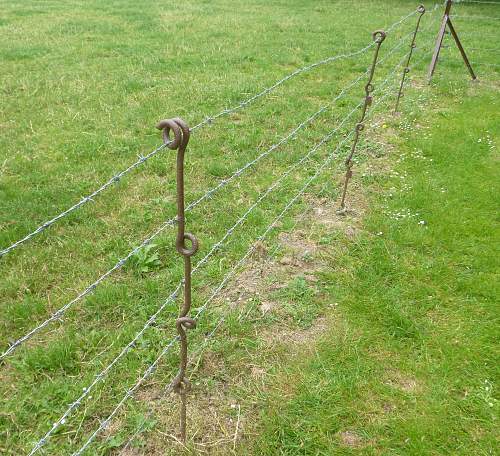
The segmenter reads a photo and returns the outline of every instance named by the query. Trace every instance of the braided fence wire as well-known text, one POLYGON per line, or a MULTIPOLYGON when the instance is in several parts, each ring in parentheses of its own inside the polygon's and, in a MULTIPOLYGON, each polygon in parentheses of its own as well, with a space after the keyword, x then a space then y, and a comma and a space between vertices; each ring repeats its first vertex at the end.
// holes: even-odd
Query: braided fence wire
MULTIPOLYGON (((353 139, 357 128, 352 119, 367 100, 354 105, 337 123, 332 129, 273 180, 269 186, 258 194, 253 202, 209 249, 205 255, 196 263, 190 274, 197 275, 218 254, 237 230, 242 229, 249 218, 264 200, 268 199, 276 192, 282 190, 287 179, 308 165, 312 168, 310 176, 302 181, 297 190, 258 236, 252 239, 245 253, 233 264, 195 312, 193 319, 197 323, 211 305, 249 260, 260 242, 267 240, 283 219, 300 200, 311 186, 332 166, 353 139), (331 151, 321 155, 321 149, 329 147, 331 151)), ((51 425, 42 437, 33 444, 29 456, 44 452, 50 440, 59 434, 70 418, 91 396, 100 384, 106 381, 112 371, 135 347, 148 330, 154 326, 170 304, 174 303, 181 294, 186 281, 184 276, 125 346, 94 376, 92 380, 51 425)), ((386 64, 390 65, 385 74, 374 82, 376 88, 370 95, 375 98, 365 119, 372 119, 376 110, 395 99, 398 86, 402 91, 405 74, 429 58, 433 39, 417 44, 401 55, 397 54, 403 46, 410 46, 410 37, 415 38, 416 32, 412 30, 400 37, 378 61, 379 66, 386 64), (410 64, 411 52, 422 55, 410 64), (396 63, 391 61, 391 57, 397 57, 396 63)), ((189 212, 204 203, 278 149, 284 146, 320 118, 325 112, 336 110, 339 101, 343 101, 352 90, 369 75, 373 76, 373 68, 368 67, 355 78, 345 84, 337 95, 303 120, 279 140, 229 175, 186 206, 185 211, 189 212)), ((61 322, 66 312, 80 302, 129 260, 167 229, 177 225, 179 217, 172 217, 162 224, 126 255, 69 301, 25 334, 10 342, 0 358, 4 365, 16 349, 56 322, 61 322)), ((155 372, 180 339, 180 335, 172 335, 134 383, 126 391, 73 454, 77 456, 84 454, 120 412, 126 404, 155 372)), ((223 117, 244 109, 272 92, 293 78, 318 67, 342 60, 361 56, 375 46, 375 40, 360 49, 328 57, 293 71, 266 88, 236 105, 209 116, 190 129, 192 133, 223 117)), ((167 141, 120 172, 75 204, 39 226, 33 231, 0 251, 0 258, 31 240, 51 226, 93 200, 134 170, 173 144, 167 141)), ((437 23, 441 4, 437 4, 426 14, 432 18, 418 33, 424 37, 437 23)), ((385 32, 389 35, 418 13, 418 9, 410 12, 389 26, 385 32)), ((228 316, 229 309, 215 321, 214 328, 204 337, 204 344, 213 338, 228 316)), ((124 448, 129 448, 140 434, 144 434, 145 426, 144 422, 130 436, 124 448)), ((500 19, 495 17, 476 15, 471 16, 458 14, 457 19, 483 20, 500 19)), ((456 3, 497 4, 497 2, 463 0, 456 3)), ((173 389, 175 377, 172 382, 166 386, 160 400, 173 389)), ((470 50, 495 51, 495 48, 477 47, 470 50)), ((203 345, 199 345, 193 354, 201 352, 203 345)), ((148 417, 154 413, 151 408, 148 417)))

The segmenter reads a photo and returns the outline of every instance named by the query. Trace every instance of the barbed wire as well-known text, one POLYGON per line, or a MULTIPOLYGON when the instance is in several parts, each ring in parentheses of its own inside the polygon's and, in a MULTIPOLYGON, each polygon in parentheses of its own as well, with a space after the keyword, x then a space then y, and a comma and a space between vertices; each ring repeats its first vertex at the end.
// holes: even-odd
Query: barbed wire
POLYGON ((500 67, 500 64, 489 63, 485 62, 479 62, 475 61, 470 63, 473 63, 471 64, 478 65, 494 67, 500 67))
MULTIPOLYGON (((203 350, 219 328, 225 321, 227 317, 227 313, 219 318, 214 327, 203 339, 203 343, 192 352, 189 360, 188 361, 188 366, 194 365, 196 366, 199 362, 203 350), (196 363, 192 360, 197 358, 196 363)), ((144 418, 141 423, 127 441, 127 442, 121 451, 126 451, 137 437, 144 431, 148 420, 155 414, 153 408, 150 406, 144 418)), ((292 226, 288 231, 293 232, 297 226, 305 217, 307 213, 313 210, 312 206, 307 206, 302 213, 297 217, 292 226)), ((159 401, 172 391, 172 383, 163 388, 162 392, 153 399, 155 401, 159 401)), ((280 246, 278 243, 273 250, 269 252, 268 257, 274 257, 280 246)), ((319 191, 318 194, 320 194, 325 190, 328 185, 326 182, 319 191)), ((243 321, 242 314, 238 319, 239 322, 243 321)), ((112 437, 110 435, 105 439, 107 440, 112 437)), ((194 373, 192 370, 191 377, 194 373)))
POLYGON ((474 51, 491 52, 499 52, 500 54, 500 48, 467 48, 468 51, 474 51))
MULTIPOLYGON (((224 240, 231 235, 235 228, 242 223, 257 204, 276 187, 277 181, 271 186, 259 198, 238 220, 226 233, 220 242, 216 243, 203 259, 199 261, 193 270, 195 273, 221 245, 224 240)), ((283 180, 290 172, 298 166, 323 144, 327 142, 341 127, 350 116, 360 107, 362 103, 360 103, 345 117, 343 123, 326 135, 311 149, 309 153, 305 156, 297 163, 288 168, 288 171, 283 174, 279 180, 283 180)), ((121 408, 123 404, 133 393, 137 388, 137 383, 131 390, 128 390, 124 398, 107 418, 101 423, 99 428, 90 436, 88 441, 72 456, 77 456, 81 454, 95 438, 100 431, 106 427, 110 419, 118 412, 117 408, 121 408)), ((289 208, 317 176, 329 160, 328 158, 316 173, 308 182, 298 195, 291 200, 279 216, 257 240, 262 240, 283 216, 289 208)), ((231 276, 228 274, 214 292, 198 310, 195 320, 204 312, 208 305, 225 285, 231 276)), ((255 244, 250 251, 240 260, 232 271, 237 270, 253 251, 255 244)), ((389 83, 391 77, 397 70, 393 70, 383 83, 379 87, 379 91, 389 83)), ((329 158, 331 158, 340 148, 353 134, 352 131, 339 145, 329 158)), ((374 104, 374 108, 386 98, 389 96, 388 91, 378 102, 374 104)), ((138 383, 142 383, 145 379, 143 375, 138 383)), ((400 67, 404 59, 398 64, 400 67)), ((161 357, 167 352, 162 352, 161 357)), ((171 344, 167 345, 170 349, 171 344)))
MULTIPOLYGON (((10 355, 18 347, 53 322, 60 321, 65 312, 75 304, 94 291, 96 287, 109 277, 115 271, 122 268, 127 261, 141 249, 149 244, 167 228, 172 226, 177 222, 175 217, 166 221, 155 231, 124 257, 119 260, 115 265, 87 287, 73 299, 56 311, 51 316, 28 332, 23 336, 11 343, 6 351, 0 355, 0 361, 10 355)), ((339 100, 353 87, 360 81, 366 72, 356 78, 349 84, 343 88, 339 94, 327 105, 323 106, 306 119, 279 141, 258 156, 235 171, 229 178, 221 180, 218 184, 207 191, 200 197, 191 203, 186 207, 186 211, 190 211, 207 199, 211 198, 213 194, 226 186, 232 181, 242 175, 244 172, 269 155, 295 136, 303 128, 311 123, 334 103, 339 100)))
MULTIPOLYGON (((89 386, 84 388, 83 392, 76 401, 70 404, 68 408, 58 420, 54 422, 51 428, 35 445, 29 454, 31 456, 37 452, 57 429, 66 422, 66 420, 90 393, 97 384, 103 379, 119 360, 125 356, 149 327, 154 323, 160 314, 166 307, 170 303, 176 298, 182 285, 182 280, 172 294, 168 297, 154 314, 148 319, 143 327, 134 337, 119 353, 105 369, 95 376, 93 381, 89 386)), ((247 219, 250 214, 258 205, 262 201, 289 175, 323 145, 333 137, 362 105, 362 101, 350 111, 340 122, 335 129, 330 132, 305 155, 297 162, 289 167, 266 191, 261 193, 259 197, 235 223, 228 229, 224 235, 195 266, 192 273, 196 273, 222 245, 238 226, 242 224, 247 219)), ((380 85, 379 91, 388 84, 389 79, 401 64, 406 56, 404 56, 389 75, 380 85)), ((339 99, 346 88, 333 101, 322 108, 326 109, 339 99)))
POLYGON ((453 20, 453 18, 465 19, 478 20, 500 20, 500 18, 496 17, 489 16, 471 15, 461 15, 453 14, 450 16, 453 20))
POLYGON ((458 0, 460 1, 455 1, 456 4, 464 3, 483 4, 489 4, 493 5, 500 6, 500 2, 491 1, 481 0, 458 0))
MULTIPOLYGON (((173 218, 163 223, 160 227, 122 258, 110 269, 103 274, 74 298, 52 314, 51 316, 24 335, 11 343, 5 352, 0 355, 0 361, 4 359, 12 353, 22 344, 31 338, 36 334, 55 321, 60 321, 65 312, 75 304, 80 301, 92 292, 115 271, 121 269, 125 263, 141 249, 149 244, 167 228, 175 225, 176 219, 173 218)), ((228 178, 220 181, 218 185, 208 190, 206 193, 186 207, 186 211, 189 211, 207 199, 212 197, 212 195, 238 177, 251 167, 271 153, 292 138, 303 128, 312 122, 317 117, 328 109, 328 107, 323 106, 278 142, 274 144, 268 149, 236 171, 228 178)), ((364 76, 365 72, 344 88, 332 102, 333 103, 337 101, 364 76)), ((407 36, 403 36, 398 42, 381 61, 385 60, 401 46, 407 36)), ((392 30, 417 12, 414 11, 393 24, 388 30, 392 30)))
MULTIPOLYGON (((74 452, 72 456, 80 456, 93 441, 100 432, 107 427, 112 418, 116 415, 123 405, 153 372, 161 359, 173 345, 177 337, 174 337, 167 345, 156 359, 146 370, 137 382, 130 388, 105 420, 102 421, 99 426, 90 436, 80 449, 74 452)), ((311 178, 309 178, 306 184, 296 196, 286 205, 284 210, 280 214, 257 240, 263 240, 274 227, 292 205, 301 195, 310 184, 328 164, 340 148, 353 134, 352 131, 339 145, 322 164, 311 178)), ((235 272, 248 258, 256 248, 254 243, 244 255, 224 278, 216 289, 198 310, 193 320, 198 320, 204 312, 209 304, 222 289, 235 272)))
MULTIPOLYGON (((208 341, 214 336, 216 332, 226 319, 226 314, 217 321, 214 327, 209 333, 205 335, 203 342, 197 349, 192 352, 191 360, 188 360, 188 368, 193 364, 192 358, 198 356, 208 344, 208 341)), ((144 420, 137 428, 133 435, 129 439, 121 451, 126 451, 138 435, 143 432, 146 425, 146 421, 154 415, 154 412, 152 408, 150 408, 147 413, 144 420)), ((166 387, 164 388, 160 396, 157 397, 156 400, 160 400, 164 398, 167 394, 173 391, 173 384, 171 383, 166 387)), ((111 436, 110 434, 106 439, 106 442, 111 436)))
POLYGON ((46 222, 42 224, 32 232, 14 243, 8 247, 0 250, 0 258, 29 240, 72 212, 94 199, 98 195, 105 190, 120 181, 123 176, 139 166, 150 158, 154 156, 166 147, 168 144, 163 144, 145 156, 139 156, 139 159, 124 170, 115 175, 100 187, 87 196, 83 197, 80 201, 46 222))
MULTIPOLYGON (((202 307, 206 308, 211 300, 215 298, 216 294, 221 291, 230 279, 235 273, 244 263, 250 256, 255 248, 255 243, 251 248, 252 250, 243 257, 231 270, 215 290, 210 298, 206 301, 202 307)), ((131 445, 133 441, 144 429, 147 422, 143 422, 129 439, 123 449, 126 450, 131 445)), ((225 320, 226 316, 222 316, 218 321, 215 327, 204 340, 204 345, 213 336, 215 332, 225 320)), ((390 93, 386 93, 385 95, 375 102, 370 112, 369 116, 373 114, 376 110, 388 97, 390 93)), ((172 390, 172 384, 169 384, 164 390, 162 394, 158 399, 161 400, 172 390)), ((275 227, 288 209, 286 208, 273 223, 275 227)), ((303 212, 302 216, 312 209, 308 206, 303 212)), ((148 417, 152 416, 154 413, 151 408, 148 413, 148 417)), ((256 240, 263 240, 267 234, 265 234, 256 240)), ((195 354, 201 351, 203 347, 196 349, 195 354)), ((297 225, 298 221, 296 221, 293 226, 294 227, 297 225)), ((201 311, 199 311, 195 318, 197 318, 201 311)), ((324 184, 322 190, 328 185, 324 184)), ((348 137, 352 136, 352 131, 348 137)), ((288 204, 288 208, 293 204, 288 204)), ((394 74, 395 70, 391 73, 394 74)))
MULTIPOLYGON (((74 410, 89 393, 92 388, 103 378, 116 363, 123 356, 132 348, 137 340, 152 323, 169 302, 176 297, 180 289, 180 283, 177 288, 152 317, 148 320, 147 324, 138 334, 136 338, 131 342, 121 351, 119 356, 113 360, 111 364, 99 374, 95 378, 90 387, 86 388, 80 398, 70 405, 70 407, 56 423, 54 423, 53 427, 37 444, 30 454, 31 455, 35 453, 46 442, 46 438, 52 434, 60 425, 64 423, 69 414, 74 410)), ((244 221, 253 208, 267 195, 287 176, 298 166, 311 155, 311 153, 319 148, 323 144, 332 137, 334 133, 332 131, 319 143, 317 148, 314 148, 296 164, 289 168, 289 171, 282 175, 280 179, 271 186, 258 200, 238 221, 230 230, 228 230, 222 240, 215 244, 209 252, 197 265, 193 271, 194 272, 206 262, 210 257, 232 233, 235 228, 244 221)), ((178 337, 176 337, 166 348, 152 366, 145 373, 146 377, 149 377, 154 370, 158 361, 168 350, 178 337)), ((342 96, 346 91, 357 83, 364 75, 364 74, 359 77, 349 86, 343 89, 340 95, 333 100, 332 104, 342 96)), ((59 320, 68 307, 64 306, 52 316, 59 320)), ((148 241, 132 251, 130 255, 124 258, 129 258, 141 248, 152 240, 153 235, 148 241)), ((126 401, 134 392, 136 389, 135 387, 127 391, 127 394, 122 401, 126 401)), ((334 132, 338 131, 343 124, 355 111, 361 105, 357 105, 345 119, 342 124, 334 132)), ((113 412, 106 420, 101 423, 104 428, 112 417, 115 416, 113 412)), ((175 223, 175 219, 166 222, 162 227, 173 225, 175 223)), ((322 109, 316 113, 315 112, 314 119, 321 112, 326 107, 322 107, 322 109)), ((127 259, 118 261, 117 265, 121 263, 120 268, 127 259)), ((88 287, 89 292, 93 290, 97 285, 88 287)), ((191 208, 198 204, 195 200, 191 208)), ((45 320, 48 324, 54 319, 45 320)), ((159 228, 162 232, 164 228, 159 228)), ((159 229, 154 233, 159 233, 159 229)), ((40 325, 40 329, 45 326, 40 325)), ((107 272, 111 273, 114 269, 107 272)), ((233 176, 237 176, 236 172, 233 176)), ((7 353, 0 358, 3 358, 7 353)), ((144 375, 143 377, 140 379, 144 379, 144 375)), ((82 448, 83 451, 86 448, 82 448)))
MULTIPOLYGON (((70 404, 66 411, 57 421, 53 423, 52 428, 38 441, 29 454, 31 456, 37 452, 47 441, 48 438, 65 422, 68 417, 81 403, 90 393, 95 386, 100 382, 120 359, 127 354, 148 328, 155 322, 157 318, 170 302, 176 298, 182 285, 182 280, 173 293, 167 298, 156 312, 149 318, 144 326, 124 348, 120 352, 106 368, 96 375, 92 383, 87 387, 76 401, 70 404)), ((305 155, 299 161, 288 167, 286 171, 275 181, 269 186, 267 190, 261 193, 259 197, 231 227, 226 232, 220 240, 212 246, 212 247, 202 259, 198 261, 192 271, 192 274, 196 273, 213 255, 232 234, 237 227, 244 223, 252 212, 279 184, 322 146, 332 138, 354 114, 361 105, 361 102, 346 116, 342 120, 338 126, 330 132, 305 155)))
MULTIPOLYGON (((121 178, 157 154, 168 145, 164 143, 151 152, 144 156, 139 156, 139 159, 124 170, 115 175, 97 189, 84 197, 77 203, 50 219, 41 224, 33 231, 9 246, 0 250, 0 258, 44 231, 52 225, 84 205, 104 191, 121 180, 121 178)), ((320 66, 339 60, 357 56, 369 50, 374 44, 372 41, 370 44, 354 52, 331 56, 300 68, 294 71, 263 90, 233 107, 225 109, 214 115, 210 116, 190 129, 193 132, 202 127, 213 122, 217 119, 243 109, 254 102, 258 99, 270 93, 287 81, 298 75, 320 66)), ((388 33, 418 12, 415 10, 398 20, 389 27, 388 33)))

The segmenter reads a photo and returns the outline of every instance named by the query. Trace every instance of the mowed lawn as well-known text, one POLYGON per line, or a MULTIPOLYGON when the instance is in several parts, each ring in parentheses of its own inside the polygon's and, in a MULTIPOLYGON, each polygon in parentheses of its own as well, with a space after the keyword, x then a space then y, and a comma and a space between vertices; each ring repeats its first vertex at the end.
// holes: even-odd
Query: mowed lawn
MULTIPOLYGON (((485 43, 498 41, 498 21, 456 18, 479 74, 479 83, 472 84, 449 38, 432 86, 424 78, 441 11, 424 16, 412 84, 401 104, 402 117, 389 115, 401 69, 383 90, 392 94, 374 115, 378 126, 365 132, 358 163, 365 168, 379 158, 384 161, 384 173, 356 172, 354 185, 363 196, 350 201, 356 214, 332 227, 319 226, 307 210, 328 202, 337 205, 347 141, 336 159, 283 219, 264 246, 264 257, 272 264, 287 264, 287 242, 277 232, 292 236, 298 229, 318 251, 304 262, 317 265, 292 274, 277 267, 267 278, 257 294, 236 305, 236 295, 227 292, 206 314, 191 337, 193 353, 229 308, 225 321, 194 366, 188 453, 320 455, 341 454, 494 454, 498 441, 495 430, 498 414, 497 326, 498 274, 498 56, 485 43), (203 422, 208 396, 211 418, 203 422), (354 237, 343 225, 357 226, 354 237)), ((155 122, 166 117, 181 117, 192 125, 259 92, 295 69, 330 56, 358 50, 370 43, 372 31, 392 24, 418 6, 412 1, 193 1, 166 3, 124 0, 111 2, 3 2, 0 12, 0 247, 5 248, 84 196, 162 142, 155 122)), ((22 345, 0 365, 0 454, 26 454, 131 339, 172 291, 182 274, 182 264, 173 247, 175 234, 171 227, 157 236, 150 251, 131 260, 53 323, 22 345)), ((77 296, 175 212, 175 153, 164 150, 103 194, 29 242, 0 259, 0 351, 77 296)), ((309 70, 237 113, 223 117, 193 134, 185 159, 188 203, 275 143, 341 92, 342 88, 365 71, 373 55, 370 51, 309 70)), ((201 259, 265 189, 343 119, 363 97, 363 79, 308 127, 188 215, 188 229, 201 240, 201 259)), ((45 454, 69 454, 79 449, 174 335, 176 306, 173 302, 46 443, 45 454)), ((118 454, 138 427, 143 431, 130 444, 140 454, 178 454, 182 451, 171 436, 177 432, 177 399, 153 400, 176 373, 176 349, 161 362, 156 373, 123 408, 86 454, 118 454)), ((354 115, 330 142, 296 170, 260 204, 196 277, 193 308, 199 308, 224 276, 357 122, 354 115)), ((394 30, 383 45, 380 57, 388 56, 375 75, 375 89, 405 55, 416 19, 414 15, 394 30), (405 45, 388 54, 403 36, 405 45)), ((500 5, 456 5, 462 15, 500 16, 500 5)))

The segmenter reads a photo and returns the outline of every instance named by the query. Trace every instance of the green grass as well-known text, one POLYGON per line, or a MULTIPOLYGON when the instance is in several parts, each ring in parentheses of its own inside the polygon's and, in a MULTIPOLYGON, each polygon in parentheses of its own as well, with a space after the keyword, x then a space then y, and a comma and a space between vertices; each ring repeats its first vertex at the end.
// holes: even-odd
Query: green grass
POLYGON ((254 454, 319 455, 345 454, 466 455, 493 455, 497 452, 498 389, 498 255, 498 142, 500 131, 494 118, 488 114, 499 108, 493 94, 480 94, 476 88, 462 101, 450 100, 450 88, 440 84, 441 95, 449 97, 445 106, 440 97, 426 113, 410 119, 418 126, 399 134, 398 151, 392 157, 396 162, 393 175, 378 180, 376 187, 380 189, 370 198, 373 206, 365 220, 362 234, 350 245, 347 253, 338 257, 322 275, 328 286, 328 300, 338 302, 337 310, 330 316, 331 328, 317 345, 315 352, 286 365, 275 390, 261 398, 268 403, 254 454), (293 378, 290 396, 283 405, 281 390, 286 378, 293 378), (343 439, 346 433, 357 436, 351 444, 343 439))
MULTIPOLYGON (((89 192, 161 142, 154 125, 160 118, 181 116, 191 125, 248 97, 300 66, 366 45, 372 31, 395 21, 415 6, 414 2, 393 0, 385 2, 228 1, 182 2, 169 7, 150 1, 136 3, 124 0, 111 2, 4 2, 0 14, 0 248, 9 245, 89 192)), ((470 90, 457 54, 447 50, 431 88, 410 92, 403 102, 401 132, 426 104, 412 105, 419 96, 439 110, 430 132, 447 125, 437 144, 419 144, 415 136, 400 144, 403 151, 413 151, 411 144, 435 156, 429 171, 449 181, 439 183, 450 192, 454 188, 460 203, 445 205, 423 185, 432 181, 410 158, 398 166, 408 166, 408 174, 422 179, 397 207, 397 199, 389 203, 391 212, 406 208, 428 212, 427 225, 379 229, 394 238, 365 236, 346 246, 347 279, 359 275, 369 281, 359 288, 331 289, 322 283, 336 283, 328 276, 313 286, 298 276, 272 296, 283 305, 283 317, 297 332, 309 326, 328 306, 327 292, 343 296, 342 314, 358 334, 339 356, 339 364, 327 363, 330 369, 346 368, 345 386, 352 395, 345 405, 355 416, 357 378, 382 367, 361 350, 374 340, 398 362, 430 340, 429 352, 446 354, 453 319, 485 338, 492 336, 492 319, 480 314, 472 298, 493 299, 493 256, 488 254, 486 216, 492 203, 496 159, 491 159, 480 174, 477 162, 486 143, 476 143, 486 124, 495 142, 498 134, 494 121, 499 76, 495 67, 485 67, 480 86, 470 90), (446 306, 433 309, 444 326, 434 330, 423 310, 407 305, 426 296, 433 283, 447 288, 446 306), (417 253, 426 258, 433 277, 424 276, 417 253), (459 153, 470 161, 446 162, 459 153), (453 298, 466 307, 459 316, 453 298), (365 304, 382 300, 385 304, 371 308, 365 304), (364 355, 354 360, 349 351, 364 355), (386 257, 389 244, 395 253, 386 257), (391 335, 378 341, 378 333, 391 335)), ((23 346, 0 367, 0 453, 25 454, 152 315, 182 275, 182 264, 173 248, 175 234, 171 228, 158 237, 153 248, 139 255, 68 312, 61 323, 54 324, 23 346)), ((163 221, 175 215, 174 153, 164 151, 91 203, 0 260, 1 289, 0 346, 2 350, 71 299, 125 255, 163 221)), ((193 135, 186 157, 187 197, 189 202, 279 139, 333 97, 370 63, 370 52, 361 57, 339 61, 299 76, 252 106, 193 135)), ((292 141, 188 216, 188 229, 201 240, 200 259, 265 188, 336 124, 363 95, 360 83, 345 98, 292 141)), ((176 306, 172 304, 125 358, 48 443, 49 454, 64 454, 77 449, 132 385, 173 334, 176 306)), ((211 290, 332 149, 323 148, 264 202, 195 280, 194 307, 200 306, 211 290)), ((227 329, 239 342, 221 341, 219 350, 233 360, 244 353, 265 359, 266 346, 254 339, 255 329, 282 320, 273 314, 246 322, 228 318, 227 329)), ((400 419, 416 433, 419 425, 436 429, 434 421, 443 414, 440 404, 449 384, 436 367, 421 349, 422 374, 434 375, 435 395, 425 390, 429 420, 415 407, 400 419)), ((114 440, 100 440, 88 453, 107 454, 110 447, 121 445, 144 417, 147 404, 130 401, 119 416, 114 440)), ((496 379, 477 368, 468 384, 459 359, 445 356, 451 381, 468 385, 475 403, 461 414, 472 420, 487 394, 480 386, 496 379)), ((482 39, 496 34, 494 21, 463 25, 472 46, 480 47, 482 39)), ((324 174, 308 193, 336 199, 339 182, 324 174)), ((168 384, 178 362, 173 353, 153 376, 156 384, 168 384)), ((386 40, 381 56, 414 27, 411 19, 386 40)), ((195 346, 220 313, 210 312, 192 337, 195 346)), ((405 52, 402 47, 376 74, 378 83, 405 52)), ((367 231, 392 219, 374 211, 366 221, 367 231)), ((311 412, 309 421, 319 420, 311 439, 323 442, 321 417, 311 412)), ((300 407, 300 395, 278 413, 292 420, 294 407, 300 407)), ((264 448, 273 448, 277 434, 270 431, 259 440, 264 448)), ((489 14, 490 7, 465 7, 473 14, 489 14)), ((290 230, 294 222, 293 210, 279 229, 290 230)), ((317 356, 333 357, 331 348, 321 344, 317 356)), ((379 429, 380 440, 394 441, 387 428, 379 429)), ((495 64, 494 54, 483 53, 477 59, 495 64)), ((492 356, 485 343, 474 341, 476 349, 492 356)), ((485 441, 491 420, 483 416, 485 441)), ((301 440, 287 434, 290 447, 301 440)), ((286 426, 274 421, 275 429, 286 431, 286 426)), ((404 370, 416 369, 410 360, 404 370)), ((431 46, 433 35, 422 39, 431 46)), ((306 208, 303 200, 294 212, 306 208)), ((274 233, 268 246, 277 244, 274 233)))

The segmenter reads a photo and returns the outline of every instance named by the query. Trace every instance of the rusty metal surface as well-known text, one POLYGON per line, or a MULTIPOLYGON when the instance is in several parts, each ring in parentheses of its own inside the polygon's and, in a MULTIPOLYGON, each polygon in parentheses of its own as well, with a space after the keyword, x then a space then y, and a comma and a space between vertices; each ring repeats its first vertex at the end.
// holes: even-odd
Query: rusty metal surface
POLYGON ((420 5, 417 10, 420 14, 418 17, 415 29, 410 47, 410 52, 403 71, 401 83, 399 89, 394 111, 394 113, 397 113, 401 97, 403 96, 403 89, 407 74, 410 72, 410 64, 413 53, 416 46, 416 39, 420 26, 422 18, 426 11, 424 5, 420 5))
POLYGON ((473 80, 477 79, 472 67, 455 29, 450 19, 450 15, 453 4, 453 0, 447 0, 443 17, 437 38, 434 52, 432 58, 428 73, 428 80, 430 82, 435 71, 441 50, 446 28, 448 26, 460 52, 465 64, 466 65, 473 80))
POLYGON ((376 45, 373 59, 367 83, 365 86, 365 98, 360 119, 355 128, 355 134, 351 150, 345 161, 346 171, 343 190, 340 207, 341 211, 345 211, 345 200, 347 192, 348 184, 352 176, 353 157, 356 150, 360 135, 364 128, 364 123, 367 111, 372 103, 372 98, 371 93, 373 92, 374 88, 372 83, 378 60, 380 48, 386 37, 386 32, 379 30, 373 33, 372 37, 376 45))
POLYGON ((173 390, 179 395, 181 400, 180 415, 180 440, 185 443, 186 437, 186 422, 187 394, 192 387, 186 375, 186 371, 188 360, 188 341, 186 331, 196 327, 196 320, 188 316, 191 308, 191 273, 192 269, 191 258, 198 250, 198 241, 194 235, 185 231, 184 169, 184 157, 190 134, 189 127, 181 118, 161 120, 156 127, 162 130, 164 143, 171 149, 177 149, 176 175, 177 187, 177 228, 176 248, 179 254, 184 257, 184 300, 179 312, 179 316, 176 322, 176 328, 179 335, 180 345, 180 362, 179 371, 172 383, 173 390), (169 138, 172 131, 174 138, 169 138), (185 245, 187 240, 191 245, 185 245))

